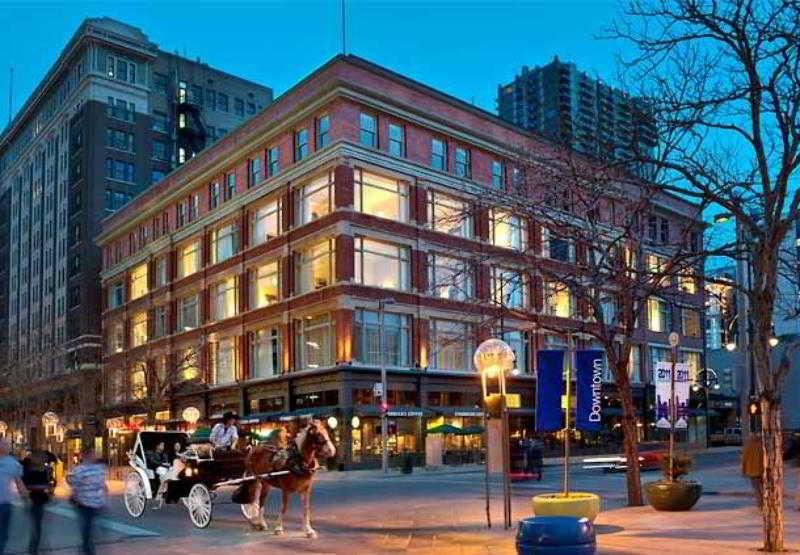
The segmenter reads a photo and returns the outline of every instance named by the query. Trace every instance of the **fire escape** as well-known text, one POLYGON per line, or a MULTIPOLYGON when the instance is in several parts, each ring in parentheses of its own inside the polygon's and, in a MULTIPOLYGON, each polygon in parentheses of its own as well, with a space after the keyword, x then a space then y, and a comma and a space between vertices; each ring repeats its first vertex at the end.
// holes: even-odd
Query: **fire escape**
POLYGON ((195 98, 187 86, 187 82, 181 81, 178 86, 175 111, 176 115, 177 147, 177 162, 179 166, 187 161, 204 148, 206 144, 207 133, 202 114, 202 98, 195 98))

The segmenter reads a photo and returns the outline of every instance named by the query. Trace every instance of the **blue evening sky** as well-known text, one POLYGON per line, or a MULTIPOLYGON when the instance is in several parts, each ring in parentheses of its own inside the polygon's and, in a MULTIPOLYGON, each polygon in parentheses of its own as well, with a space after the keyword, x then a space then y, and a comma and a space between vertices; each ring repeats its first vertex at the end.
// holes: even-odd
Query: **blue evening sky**
MULTIPOLYGON (((616 43, 595 39, 615 14, 619 6, 615 0, 460 1, 386 1, 346 0, 348 51, 494 112, 497 84, 511 81, 522 65, 545 65, 556 55, 607 81, 614 83, 616 43)), ((187 2, 0 2, 0 117, 0 129, 8 122, 9 65, 14 67, 14 110, 18 109, 51 66, 84 17, 110 16, 140 27, 162 49, 200 58, 213 66, 272 87, 278 96, 341 50, 340 0, 248 2, 197 1, 187 2)))

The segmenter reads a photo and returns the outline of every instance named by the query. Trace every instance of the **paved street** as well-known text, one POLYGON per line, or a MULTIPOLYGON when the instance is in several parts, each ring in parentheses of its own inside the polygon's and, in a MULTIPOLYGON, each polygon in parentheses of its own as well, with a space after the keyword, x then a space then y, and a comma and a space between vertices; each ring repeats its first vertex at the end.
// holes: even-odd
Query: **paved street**
MULTIPOLYGON (((130 519, 124 511, 119 495, 115 494, 98 532, 102 553, 217 553, 231 546, 243 553, 261 552, 268 548, 270 553, 459 553, 513 553, 513 531, 502 531, 502 510, 499 503, 500 485, 494 482, 493 530, 486 530, 483 508, 483 474, 470 468, 445 472, 418 471, 409 477, 395 474, 386 477, 377 472, 322 473, 314 494, 314 524, 321 538, 309 541, 300 533, 299 500, 294 500, 286 523, 287 535, 280 537, 248 529, 236 505, 227 502, 227 494, 221 492, 210 528, 201 531, 193 528, 183 507, 167 506, 160 511, 148 510, 140 520, 130 519)), ((603 495, 604 512, 598 520, 600 553, 640 553, 646 545, 665 553, 697 553, 701 544, 708 542, 706 553, 732 553, 758 545, 759 518, 747 493, 747 483, 738 476, 738 456, 735 452, 701 456, 697 475, 708 492, 694 512, 682 514, 657 513, 648 507, 633 509, 624 508, 624 476, 577 469, 573 477, 574 489, 594 491, 603 495), (691 540, 692 548, 682 544, 691 540)), ((62 499, 50 507, 47 517, 46 547, 59 553, 73 553, 78 543, 76 520, 67 502, 62 499)), ((514 519, 530 515, 530 495, 559 488, 560 468, 549 467, 543 482, 514 484, 514 519)), ((16 512, 11 553, 24 553, 27 525, 24 513, 16 512)), ((800 513, 786 511, 790 542, 800 545, 800 513)), ((787 499, 788 508, 793 509, 791 499, 787 499)), ((656 475, 645 475, 646 482, 656 475)))

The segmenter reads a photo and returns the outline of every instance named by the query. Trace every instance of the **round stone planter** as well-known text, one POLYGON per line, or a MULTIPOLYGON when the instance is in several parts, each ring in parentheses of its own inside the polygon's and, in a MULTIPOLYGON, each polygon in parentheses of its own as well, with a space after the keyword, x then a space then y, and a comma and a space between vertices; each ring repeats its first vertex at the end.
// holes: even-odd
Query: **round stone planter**
POLYGON ((696 504, 702 493, 702 486, 699 482, 678 480, 672 482, 665 480, 659 480, 645 484, 645 493, 649 504, 655 509, 659 511, 688 511, 696 504))
POLYGON ((596 494, 585 492, 572 492, 566 495, 563 493, 550 493, 537 495, 532 498, 533 513, 537 516, 572 516, 578 518, 585 518, 593 522, 601 510, 600 497, 596 494))

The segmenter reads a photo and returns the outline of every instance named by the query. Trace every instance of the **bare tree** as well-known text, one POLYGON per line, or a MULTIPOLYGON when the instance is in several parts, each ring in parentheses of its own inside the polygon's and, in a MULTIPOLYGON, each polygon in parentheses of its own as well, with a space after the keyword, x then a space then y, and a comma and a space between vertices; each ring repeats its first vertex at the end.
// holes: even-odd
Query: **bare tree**
POLYGON ((751 343, 764 451, 764 508, 763 513, 764 551, 782 551, 784 544, 782 433, 781 426, 781 392, 789 363, 771 361, 769 340, 776 299, 780 245, 797 220, 800 191, 793 185, 800 160, 797 153, 800 146, 800 4, 790 0, 730 0, 719 2, 692 0, 633 0, 626 5, 623 16, 613 25, 610 35, 636 51, 623 65, 625 77, 650 99, 659 125, 660 146, 655 157, 640 152, 659 170, 658 181, 663 187, 716 205, 736 218, 739 240, 726 244, 728 256, 740 260, 746 256, 752 264, 752 281, 745 294, 749 310, 751 343))

